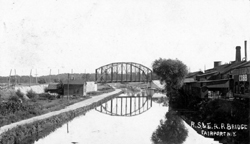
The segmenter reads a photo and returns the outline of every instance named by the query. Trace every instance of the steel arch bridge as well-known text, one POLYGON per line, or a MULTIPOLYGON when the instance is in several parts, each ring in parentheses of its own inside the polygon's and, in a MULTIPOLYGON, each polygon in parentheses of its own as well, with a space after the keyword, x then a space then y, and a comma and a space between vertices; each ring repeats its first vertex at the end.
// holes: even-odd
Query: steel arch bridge
POLYGON ((152 79, 153 73, 152 75, 152 70, 145 66, 137 63, 131 62, 118 62, 116 63, 111 63, 100 67, 95 70, 95 79, 96 83, 106 83, 125 82, 151 82, 153 78, 152 79))

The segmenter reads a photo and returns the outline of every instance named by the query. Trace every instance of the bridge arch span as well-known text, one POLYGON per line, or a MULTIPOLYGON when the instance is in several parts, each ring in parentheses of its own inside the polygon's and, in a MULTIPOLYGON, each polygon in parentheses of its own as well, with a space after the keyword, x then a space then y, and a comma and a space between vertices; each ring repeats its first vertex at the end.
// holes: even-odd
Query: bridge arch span
POLYGON ((98 83, 105 83, 124 82, 151 82, 152 80, 152 70, 149 68, 141 64, 133 62, 117 62, 115 63, 111 63, 100 67, 96 69, 95 76, 95 81, 98 83))

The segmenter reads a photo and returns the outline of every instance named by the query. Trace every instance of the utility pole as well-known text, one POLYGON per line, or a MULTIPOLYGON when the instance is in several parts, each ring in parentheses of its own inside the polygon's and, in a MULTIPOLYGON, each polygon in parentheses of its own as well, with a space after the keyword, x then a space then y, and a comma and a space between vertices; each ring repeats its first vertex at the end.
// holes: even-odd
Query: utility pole
POLYGON ((70 79, 73 80, 74 80, 73 69, 71 69, 71 75, 70 79))
POLYGON ((86 68, 85 71, 85 78, 84 83, 83 87, 84 85, 83 91, 83 95, 86 96, 86 89, 87 91, 86 87, 87 79, 86 68))
POLYGON ((17 81, 16 74, 16 68, 15 70, 15 85, 17 85, 17 81))
POLYGON ((19 82, 21 85, 21 74, 19 77, 19 82))
POLYGON ((58 68, 58 81, 60 81, 59 70, 58 68))
POLYGON ((51 82, 51 68, 50 70, 50 84, 51 82))
POLYGON ((68 72, 68 90, 67 99, 69 99, 69 79, 70 75, 69 77, 70 74, 68 72))
POLYGON ((37 68, 36 70, 36 85, 37 83, 37 68))
POLYGON ((31 68, 30 75, 30 81, 29 86, 31 86, 31 80, 32 70, 31 68))
POLYGON ((86 70, 85 68, 85 81, 87 81, 87 77, 86 70))
POLYGON ((10 87, 11 74, 12 70, 11 68, 10 73, 8 83, 8 87, 10 87))

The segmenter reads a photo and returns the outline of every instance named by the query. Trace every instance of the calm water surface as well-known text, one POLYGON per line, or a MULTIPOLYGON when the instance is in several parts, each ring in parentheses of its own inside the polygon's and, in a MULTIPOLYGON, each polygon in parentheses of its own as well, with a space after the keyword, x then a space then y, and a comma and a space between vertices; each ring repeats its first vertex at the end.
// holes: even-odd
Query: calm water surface
MULTIPOLYGON (((101 144, 105 143, 110 144, 150 144, 152 143, 150 139, 152 134, 155 130, 159 124, 159 121, 164 118, 165 113, 168 111, 168 107, 164 107, 152 101, 152 107, 151 104, 151 99, 147 100, 146 98, 139 98, 133 97, 132 99, 128 98, 118 99, 113 99, 113 102, 110 101, 102 105, 103 106, 98 108, 90 111, 83 116, 78 117, 66 124, 49 135, 35 142, 35 144, 71 144, 75 142, 79 144, 101 144), (132 113, 129 113, 131 109, 132 113), (112 111, 113 114, 109 113, 112 111)), ((122 96, 128 96, 127 95, 120 95, 122 96)))

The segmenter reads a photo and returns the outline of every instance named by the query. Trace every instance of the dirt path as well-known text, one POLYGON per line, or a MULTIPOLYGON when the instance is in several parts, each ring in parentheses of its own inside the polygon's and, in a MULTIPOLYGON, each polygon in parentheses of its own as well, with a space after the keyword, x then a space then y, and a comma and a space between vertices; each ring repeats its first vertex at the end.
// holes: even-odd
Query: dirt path
POLYGON ((7 125, 0 127, 0 135, 4 132, 15 127, 19 125, 22 125, 44 119, 60 114, 64 112, 66 112, 77 109, 78 108, 89 105, 102 99, 111 95, 116 94, 122 91, 120 89, 116 89, 115 91, 109 93, 105 93, 98 96, 95 96, 89 99, 76 103, 66 107, 66 108, 56 111, 51 112, 38 116, 27 119, 20 121, 7 125))

